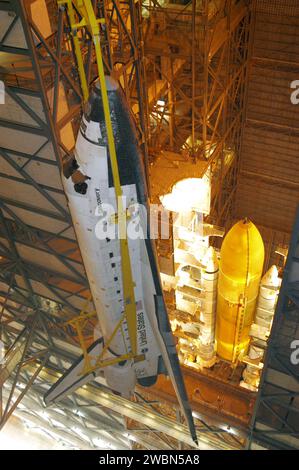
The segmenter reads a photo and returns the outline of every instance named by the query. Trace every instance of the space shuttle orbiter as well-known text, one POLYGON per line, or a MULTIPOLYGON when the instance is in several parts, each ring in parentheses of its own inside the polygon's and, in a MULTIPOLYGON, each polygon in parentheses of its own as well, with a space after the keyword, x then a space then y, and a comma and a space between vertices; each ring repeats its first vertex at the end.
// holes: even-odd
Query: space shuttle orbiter
MULTIPOLYGON (((147 222, 148 206, 148 194, 141 153, 138 143, 136 129, 122 90, 118 83, 108 76, 106 84, 124 206, 129 216, 129 221, 133 235, 127 237, 136 306, 137 353, 142 360, 125 360, 86 374, 82 374, 84 360, 83 355, 50 389, 43 398, 46 404, 59 400, 94 378, 98 374, 104 375, 107 385, 116 392, 128 396, 133 392, 137 383, 144 387, 153 385, 161 373, 167 373, 171 379, 194 440, 196 435, 192 416, 163 297, 154 244, 149 235, 149 226, 147 222), (140 236, 134 236, 134 231, 138 232, 140 236)), ((95 333, 95 342, 89 347, 89 354, 98 357, 110 337, 106 357, 115 358, 125 355, 131 349, 130 338, 125 318, 121 329, 115 333, 115 329, 123 315, 126 299, 123 291, 120 240, 114 230, 117 225, 113 219, 117 213, 117 204, 107 140, 107 132, 100 86, 98 80, 93 87, 84 111, 73 158, 64 169, 63 182, 75 231, 80 248, 98 319, 98 326, 95 333)))

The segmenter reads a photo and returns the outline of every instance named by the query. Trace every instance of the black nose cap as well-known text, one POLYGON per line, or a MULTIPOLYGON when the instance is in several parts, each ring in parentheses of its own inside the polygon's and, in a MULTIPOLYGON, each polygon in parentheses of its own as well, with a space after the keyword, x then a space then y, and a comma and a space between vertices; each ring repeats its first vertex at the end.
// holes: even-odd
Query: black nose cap
MULTIPOLYGON (((105 76, 105 79, 107 92, 111 92, 116 91, 119 89, 119 85, 118 81, 113 78, 112 76, 105 76)), ((94 89, 97 94, 101 94, 101 86, 100 81, 98 78, 94 84, 94 89)))
POLYGON ((139 385, 141 385, 143 387, 150 387, 154 385, 156 383, 157 379, 157 375, 153 376, 152 376, 140 378, 137 379, 139 385))
MULTIPOLYGON (((101 89, 100 81, 98 78, 94 83, 89 98, 88 102, 85 107, 84 112, 86 120, 101 123, 104 125, 105 121, 101 89)), ((117 103, 119 98, 118 95, 119 95, 118 91, 120 87, 118 82, 114 78, 110 76, 106 76, 105 79, 109 102, 110 108, 114 106, 113 103, 117 103)))

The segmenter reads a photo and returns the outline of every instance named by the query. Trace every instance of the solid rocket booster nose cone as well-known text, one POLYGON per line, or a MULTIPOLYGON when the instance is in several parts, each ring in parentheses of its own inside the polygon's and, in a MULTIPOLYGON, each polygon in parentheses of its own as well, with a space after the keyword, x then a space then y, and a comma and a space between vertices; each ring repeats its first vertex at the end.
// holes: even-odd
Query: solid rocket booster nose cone
POLYGON ((217 354, 224 359, 231 361, 236 361, 239 355, 246 353, 249 343, 249 330, 253 319, 260 283, 264 259, 264 246, 262 238, 258 230, 251 221, 245 225, 243 220, 234 225, 226 235, 223 241, 220 254, 220 268, 218 286, 217 319, 216 337, 217 341, 217 354))
POLYGON ((270 269, 266 272, 261 281, 261 285, 277 287, 279 285, 279 281, 278 270, 276 266, 277 265, 272 265, 270 269))
POLYGON ((202 263, 205 267, 206 265, 206 271, 209 272, 214 272, 218 270, 219 266, 218 260, 214 249, 212 246, 210 246, 207 251, 202 261, 202 263))

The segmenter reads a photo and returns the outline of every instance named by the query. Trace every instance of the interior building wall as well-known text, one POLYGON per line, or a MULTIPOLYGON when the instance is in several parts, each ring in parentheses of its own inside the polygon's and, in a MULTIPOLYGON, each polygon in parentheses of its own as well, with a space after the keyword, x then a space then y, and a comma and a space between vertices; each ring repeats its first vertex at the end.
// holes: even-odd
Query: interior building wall
POLYGON ((275 240, 287 245, 299 198, 299 171, 298 160, 299 126, 297 122, 299 106, 291 103, 291 82, 299 79, 299 8, 297 0, 256 0, 254 4, 254 25, 251 41, 251 61, 248 82, 246 118, 243 137, 237 191, 235 201, 235 213, 236 219, 247 215, 267 233, 266 243, 271 247, 275 240))

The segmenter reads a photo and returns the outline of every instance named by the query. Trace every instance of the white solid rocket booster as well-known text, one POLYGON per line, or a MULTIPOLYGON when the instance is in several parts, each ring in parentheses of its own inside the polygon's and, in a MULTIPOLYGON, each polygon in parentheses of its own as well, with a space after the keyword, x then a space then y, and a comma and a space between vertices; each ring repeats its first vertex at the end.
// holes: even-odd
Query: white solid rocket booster
POLYGON ((278 269, 274 264, 265 274, 261 280, 259 295, 257 305, 255 320, 255 323, 260 326, 269 330, 270 330, 273 317, 275 310, 278 294, 278 288, 280 284, 280 280, 278 276, 278 269))
POLYGON ((214 248, 210 246, 207 251, 205 256, 202 261, 202 263, 205 267, 201 272, 204 297, 200 314, 200 320, 201 324, 200 329, 201 334, 200 339, 201 344, 199 348, 200 352, 199 357, 200 362, 210 361, 214 355, 215 329, 217 298, 217 288, 219 269, 218 260, 214 248))

